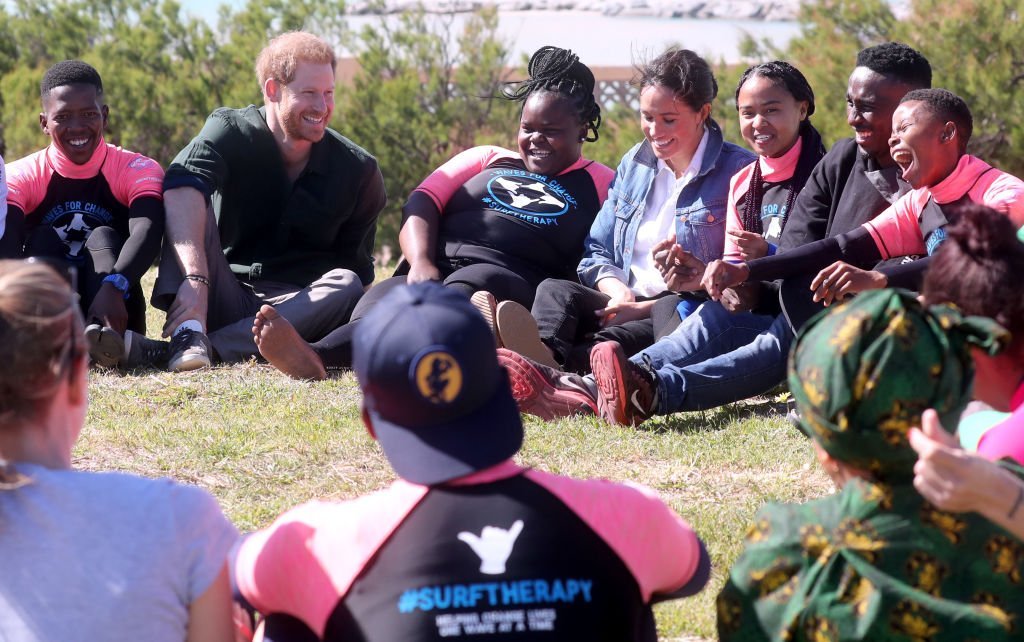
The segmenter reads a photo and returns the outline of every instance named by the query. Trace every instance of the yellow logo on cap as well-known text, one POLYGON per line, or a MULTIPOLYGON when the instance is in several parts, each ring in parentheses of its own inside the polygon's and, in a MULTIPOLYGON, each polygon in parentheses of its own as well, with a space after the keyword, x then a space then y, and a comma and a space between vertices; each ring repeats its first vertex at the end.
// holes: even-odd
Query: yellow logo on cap
POLYGON ((439 351, 426 354, 418 362, 415 369, 416 382, 420 394, 430 402, 436 404, 444 404, 452 402, 461 392, 463 380, 460 366, 453 356, 446 352, 439 351))

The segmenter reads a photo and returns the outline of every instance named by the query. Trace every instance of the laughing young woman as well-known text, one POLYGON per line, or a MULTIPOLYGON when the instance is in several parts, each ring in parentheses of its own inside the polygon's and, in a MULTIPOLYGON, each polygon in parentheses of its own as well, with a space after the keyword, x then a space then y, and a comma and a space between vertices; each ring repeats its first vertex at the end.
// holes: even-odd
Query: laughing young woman
POLYGON ((945 225, 956 217, 956 207, 968 203, 981 203, 1006 214, 1018 228, 1024 223, 1024 182, 965 152, 974 127, 970 110, 961 98, 944 89, 921 89, 906 93, 893 116, 893 132, 889 142, 893 160, 900 166, 903 178, 913 189, 875 219, 846 234, 806 245, 786 254, 733 264, 717 261, 706 267, 693 263, 692 277, 680 279, 680 285, 691 285, 693 280, 700 280, 712 298, 719 299, 724 290, 750 280, 770 280, 802 273, 819 274, 811 285, 817 298, 826 302, 863 290, 894 286, 918 288, 931 256, 946 238, 945 225), (877 272, 842 266, 848 264, 864 268, 881 260, 901 256, 926 256, 923 260, 877 272))
MULTIPOLYGON (((540 332, 523 333, 522 326, 530 324, 530 315, 517 314, 504 325, 504 310, 499 308, 498 329, 504 347, 549 366, 559 365, 565 370, 585 373, 589 368, 591 347, 602 341, 617 340, 629 354, 647 347, 657 337, 651 316, 656 300, 669 292, 652 253, 669 238, 706 262, 722 256, 730 177, 756 158, 749 151, 724 140, 721 129, 711 116, 712 103, 719 89, 708 63, 690 50, 672 49, 639 67, 640 125, 645 138, 622 157, 612 189, 591 230, 575 280, 550 280, 541 284, 531 313, 540 332), (506 333, 506 324, 517 331, 506 333)), ((697 306, 689 300, 672 297, 667 301, 683 305, 682 314, 697 306)))

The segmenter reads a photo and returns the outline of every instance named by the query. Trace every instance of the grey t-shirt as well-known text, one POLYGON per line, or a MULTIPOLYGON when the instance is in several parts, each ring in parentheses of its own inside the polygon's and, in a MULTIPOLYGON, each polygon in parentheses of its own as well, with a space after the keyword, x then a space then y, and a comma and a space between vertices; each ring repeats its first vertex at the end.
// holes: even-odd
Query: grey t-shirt
POLYGON ((219 573, 238 532, 224 516, 215 499, 204 490, 163 479, 154 480, 118 473, 96 473, 46 469, 35 465, 17 464, 15 470, 31 479, 31 483, 13 490, 0 490, 0 642, 81 640, 179 642, 186 638, 189 605, 207 590, 219 573))

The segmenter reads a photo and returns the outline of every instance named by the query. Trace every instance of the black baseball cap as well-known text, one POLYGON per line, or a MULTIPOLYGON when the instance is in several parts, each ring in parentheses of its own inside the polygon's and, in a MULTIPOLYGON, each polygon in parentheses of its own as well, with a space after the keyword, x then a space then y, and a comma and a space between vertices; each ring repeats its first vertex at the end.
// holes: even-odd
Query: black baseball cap
POLYGON ((461 292, 430 282, 399 286, 387 294, 359 324, 354 337, 353 366, 363 393, 363 402, 385 454, 398 476, 417 484, 434 485, 493 466, 513 456, 523 444, 523 427, 505 370, 498 364, 493 335, 481 315, 461 292))

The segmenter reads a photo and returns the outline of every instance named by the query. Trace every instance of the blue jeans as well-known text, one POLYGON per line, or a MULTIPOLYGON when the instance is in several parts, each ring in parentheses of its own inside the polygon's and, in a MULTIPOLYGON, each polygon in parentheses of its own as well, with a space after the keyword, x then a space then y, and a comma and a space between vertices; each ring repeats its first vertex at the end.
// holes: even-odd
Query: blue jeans
POLYGON ((730 313, 717 302, 707 302, 686 318, 674 332, 630 359, 640 365, 647 356, 656 371, 659 391, 657 415, 712 408, 764 393, 784 380, 788 354, 793 336, 784 315, 772 316, 749 313, 730 313))

